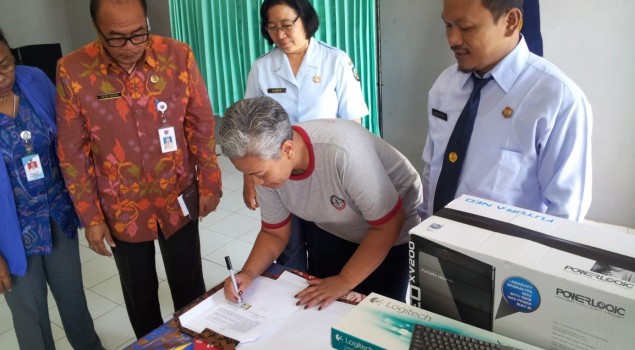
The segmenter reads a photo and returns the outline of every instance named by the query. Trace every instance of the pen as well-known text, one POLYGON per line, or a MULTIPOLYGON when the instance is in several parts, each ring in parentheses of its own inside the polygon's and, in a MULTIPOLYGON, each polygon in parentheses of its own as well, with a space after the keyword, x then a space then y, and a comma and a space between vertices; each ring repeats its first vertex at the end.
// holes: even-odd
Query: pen
POLYGON ((242 301, 240 296, 238 286, 235 277, 232 267, 232 265, 229 255, 225 257, 226 264, 234 289, 238 296, 238 304, 242 306, 242 301))

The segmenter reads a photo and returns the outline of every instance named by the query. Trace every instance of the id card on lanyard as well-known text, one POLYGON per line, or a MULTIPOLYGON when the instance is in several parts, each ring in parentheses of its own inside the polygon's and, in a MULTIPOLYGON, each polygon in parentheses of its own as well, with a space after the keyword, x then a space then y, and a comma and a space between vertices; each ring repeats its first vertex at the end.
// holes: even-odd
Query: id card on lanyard
POLYGON ((161 146, 162 153, 167 153, 171 152, 176 151, 178 147, 174 127, 169 125, 166 118, 165 113, 168 107, 166 102, 156 100, 156 106, 157 110, 161 113, 162 121, 162 126, 158 130, 159 137, 159 141, 161 146))
POLYGON ((21 158, 24 168, 26 177, 29 182, 42 179, 44 178, 44 174, 41 161, 39 156, 37 153, 33 154, 32 152, 33 148, 31 142, 32 135, 30 131, 25 130, 20 133, 20 137, 24 142, 27 153, 28 154, 21 158))
POLYGON ((38 154, 33 154, 22 157, 22 161, 24 166, 26 176, 28 181, 33 181, 43 179, 44 175, 40 159, 38 154))

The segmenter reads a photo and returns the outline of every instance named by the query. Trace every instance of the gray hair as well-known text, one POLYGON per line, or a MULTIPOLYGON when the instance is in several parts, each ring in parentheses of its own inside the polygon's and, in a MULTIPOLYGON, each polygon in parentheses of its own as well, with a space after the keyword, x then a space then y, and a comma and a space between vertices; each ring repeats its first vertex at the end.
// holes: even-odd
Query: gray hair
POLYGON ((238 159, 246 157, 256 157, 262 159, 280 159, 282 143, 287 140, 291 140, 293 136, 291 125, 287 113, 281 105, 270 97, 262 96, 241 100, 231 105, 226 111, 221 120, 221 125, 219 131, 219 139, 222 153, 231 159, 238 159))

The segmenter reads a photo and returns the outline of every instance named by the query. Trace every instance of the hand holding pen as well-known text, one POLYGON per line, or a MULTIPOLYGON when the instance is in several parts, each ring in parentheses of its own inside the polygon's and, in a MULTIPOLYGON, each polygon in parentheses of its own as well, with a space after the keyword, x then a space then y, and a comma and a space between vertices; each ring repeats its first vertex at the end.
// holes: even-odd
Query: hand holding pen
POLYGON ((226 256, 225 259, 227 268, 229 272, 229 280, 226 280, 224 288, 226 298, 230 300, 234 300, 240 305, 242 305, 242 300, 240 295, 243 293, 239 290, 235 275, 233 270, 231 261, 229 256, 226 256), (232 283, 230 287, 233 293, 229 293, 233 298, 228 297, 228 282, 232 283))

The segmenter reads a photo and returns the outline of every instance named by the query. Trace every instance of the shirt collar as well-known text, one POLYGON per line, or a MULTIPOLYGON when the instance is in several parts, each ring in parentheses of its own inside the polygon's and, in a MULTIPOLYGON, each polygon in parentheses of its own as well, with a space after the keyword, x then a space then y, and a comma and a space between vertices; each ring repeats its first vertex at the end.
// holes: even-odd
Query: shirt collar
POLYGON ((494 79, 505 92, 509 91, 524 68, 529 57, 530 53, 524 38, 521 33, 520 40, 514 49, 499 62, 490 72, 494 79))
POLYGON ((315 167, 315 158, 314 149, 310 138, 307 132, 301 126, 294 125, 292 127, 293 131, 296 131, 302 138, 306 146, 309 158, 309 163, 307 169, 303 173, 296 175, 291 175, 288 179, 295 181, 300 181, 305 179, 311 176, 314 171, 315 167))
MULTIPOLYGON (((316 69, 319 65, 319 61, 317 47, 318 43, 312 36, 309 40, 309 44, 307 50, 303 59, 302 65, 306 65, 316 69)), ((289 65, 288 60, 284 51, 280 48, 276 47, 276 59, 274 60, 275 64, 273 67, 273 71, 277 71, 286 65, 289 65)))
MULTIPOLYGON (((485 74, 482 78, 487 78, 492 76, 497 83, 505 92, 509 91, 522 71, 530 55, 530 53, 524 38, 521 33, 520 40, 513 50, 508 53, 494 68, 485 74)), ((462 85, 464 88, 473 73, 463 75, 462 85)))
POLYGON ((164 38, 160 36, 150 35, 148 44, 146 47, 144 58, 144 62, 155 71, 159 71, 159 63, 158 65, 159 60, 157 59, 155 47, 161 45, 165 46, 165 43, 163 43, 164 38))
POLYGON ((316 40, 312 37, 309 40, 309 45, 307 49, 307 51, 304 58, 304 63, 305 61, 306 65, 312 68, 318 68, 320 64, 321 63, 319 58, 318 51, 319 51, 317 46, 318 44, 316 40))

